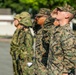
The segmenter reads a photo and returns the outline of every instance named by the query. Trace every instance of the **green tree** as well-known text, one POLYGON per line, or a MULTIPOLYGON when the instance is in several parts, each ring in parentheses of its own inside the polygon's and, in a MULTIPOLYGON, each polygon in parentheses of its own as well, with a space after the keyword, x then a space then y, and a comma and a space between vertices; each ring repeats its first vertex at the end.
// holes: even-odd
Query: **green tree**
POLYGON ((76 9, 76 0, 0 0, 0 8, 11 8, 13 12, 20 13, 18 12, 25 11, 30 11, 30 9, 32 9, 31 12, 35 13, 33 12, 37 13, 35 12, 37 11, 41 8, 43 8, 43 7, 52 9, 56 7, 57 6, 64 6, 65 3, 66 5, 66 3, 71 5, 72 6, 76 9))

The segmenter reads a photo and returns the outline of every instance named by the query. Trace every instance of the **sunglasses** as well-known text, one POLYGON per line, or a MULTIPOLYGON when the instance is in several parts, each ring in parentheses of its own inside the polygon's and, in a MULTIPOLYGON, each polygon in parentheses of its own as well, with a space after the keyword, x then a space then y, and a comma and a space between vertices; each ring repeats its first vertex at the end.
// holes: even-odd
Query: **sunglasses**
POLYGON ((38 18, 43 17, 41 16, 35 16, 38 18))
POLYGON ((62 9, 58 8, 57 7, 57 11, 64 11, 62 9))

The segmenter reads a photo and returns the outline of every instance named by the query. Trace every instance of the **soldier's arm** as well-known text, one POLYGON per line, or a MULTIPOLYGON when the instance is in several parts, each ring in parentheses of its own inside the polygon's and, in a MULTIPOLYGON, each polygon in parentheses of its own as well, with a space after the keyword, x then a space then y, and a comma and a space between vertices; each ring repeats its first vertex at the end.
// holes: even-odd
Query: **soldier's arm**
POLYGON ((27 55, 29 62, 32 58, 33 54, 32 55, 33 51, 33 39, 31 35, 29 34, 27 34, 25 39, 27 40, 25 41, 26 45, 27 55))
POLYGON ((76 38, 73 33, 72 31, 68 30, 64 30, 61 40, 61 45, 63 52, 64 60, 63 64, 65 64, 63 65, 67 67, 64 67, 68 69, 74 67, 76 64, 76 38))
POLYGON ((26 44, 26 48, 28 49, 29 52, 32 48, 33 43, 33 39, 31 35, 29 34, 27 34, 26 37, 26 42, 25 40, 26 44))

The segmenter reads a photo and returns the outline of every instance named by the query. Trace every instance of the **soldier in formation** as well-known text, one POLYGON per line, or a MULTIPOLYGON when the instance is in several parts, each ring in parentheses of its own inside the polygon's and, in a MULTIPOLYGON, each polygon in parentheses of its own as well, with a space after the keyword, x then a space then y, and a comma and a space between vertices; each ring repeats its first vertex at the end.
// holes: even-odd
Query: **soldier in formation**
MULTIPOLYGON (((45 8, 41 8, 38 14, 36 15, 35 19, 36 25, 35 23, 35 28, 33 28, 37 31, 35 31, 36 35, 35 34, 36 38, 36 51, 35 49, 36 57, 35 55, 36 59, 36 62, 35 69, 38 69, 35 71, 36 75, 46 75, 46 71, 47 59, 48 53, 48 49, 46 49, 43 45, 43 40, 42 42, 43 37, 43 33, 44 25, 46 20, 50 15, 50 9, 45 8), (37 29, 36 30, 36 28, 37 28, 37 29)), ((50 24, 48 20, 47 22, 48 26, 50 24)), ((46 44, 47 46, 48 48, 48 44, 46 44)), ((46 34, 48 35, 47 32, 46 34)), ((47 25, 46 26, 47 28, 47 25)))
POLYGON ((32 25, 31 18, 29 17, 31 17, 29 13, 27 12, 23 12, 15 16, 18 17, 15 19, 19 21, 18 22, 18 24, 17 23, 16 21, 14 24, 21 25, 20 26, 18 29, 17 28, 12 38, 11 42, 10 46, 11 44, 10 51, 11 56, 12 54, 13 61, 14 75, 32 75, 30 74, 34 75, 30 72, 34 72, 32 70, 32 68, 30 68, 33 62, 32 59, 33 48, 32 50, 33 38, 31 37, 33 37, 31 33, 30 34, 30 29, 28 28, 32 27, 32 25), (25 57, 27 54, 27 58, 25 57), (26 66, 25 64, 26 62, 26 66))
POLYGON ((73 11, 73 10, 70 6, 68 9, 68 6, 64 6, 66 7, 59 7, 54 10, 54 14, 57 15, 54 17, 58 20, 59 24, 59 25, 54 28, 52 34, 51 32, 50 41, 50 45, 48 57, 48 61, 47 65, 48 71, 48 75, 74 75, 76 74, 71 72, 76 68, 76 36, 75 36, 73 31, 70 26, 70 22, 74 16, 73 11))
POLYGON ((19 14, 17 14, 14 18, 14 24, 17 29, 15 31, 12 38, 10 45, 10 55, 11 53, 13 63, 13 67, 14 75, 18 75, 18 70, 16 69, 18 69, 16 60, 17 58, 16 52, 18 49, 18 44, 17 40, 18 42, 18 38, 21 28, 22 30, 22 26, 19 24, 20 18, 19 14))

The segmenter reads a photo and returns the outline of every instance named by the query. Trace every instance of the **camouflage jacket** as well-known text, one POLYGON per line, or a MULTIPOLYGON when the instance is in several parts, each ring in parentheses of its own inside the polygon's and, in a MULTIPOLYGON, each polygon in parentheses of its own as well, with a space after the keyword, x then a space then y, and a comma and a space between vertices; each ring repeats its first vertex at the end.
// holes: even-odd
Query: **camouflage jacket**
POLYGON ((53 24, 53 19, 50 17, 46 19, 45 23, 45 22, 43 27, 41 27, 39 25, 35 25, 36 28, 34 28, 35 32, 36 32, 36 58, 40 59, 38 60, 40 63, 43 63, 45 66, 47 62, 48 52, 49 51, 49 36, 50 36, 50 31, 51 31, 51 28, 53 24), (37 29, 36 28, 37 28, 37 29))
POLYGON ((42 38, 43 46, 48 53, 49 48, 50 38, 50 36, 52 31, 52 27, 55 26, 53 24, 54 20, 51 16, 47 18, 44 24, 44 26, 42 32, 43 37, 42 38))
POLYGON ((12 37, 12 39, 10 45, 10 54, 12 55, 14 51, 18 50, 18 38, 20 33, 20 29, 16 29, 12 37))
POLYGON ((64 26, 58 26, 54 28, 50 38, 50 46, 48 60, 48 69, 51 71, 55 71, 56 73, 57 70, 58 73, 63 72, 69 72, 71 68, 74 68, 76 64, 76 38, 73 32, 68 24, 64 26), (56 68, 56 71, 55 70, 56 68))
POLYGON ((33 36, 31 34, 30 30, 26 31, 22 30, 18 38, 19 48, 18 52, 20 57, 20 59, 26 59, 27 57, 28 62, 32 61, 33 53, 33 36))
POLYGON ((44 52, 42 41, 42 28, 38 30, 36 36, 36 58, 40 58, 41 60, 42 56, 42 55, 44 52))

